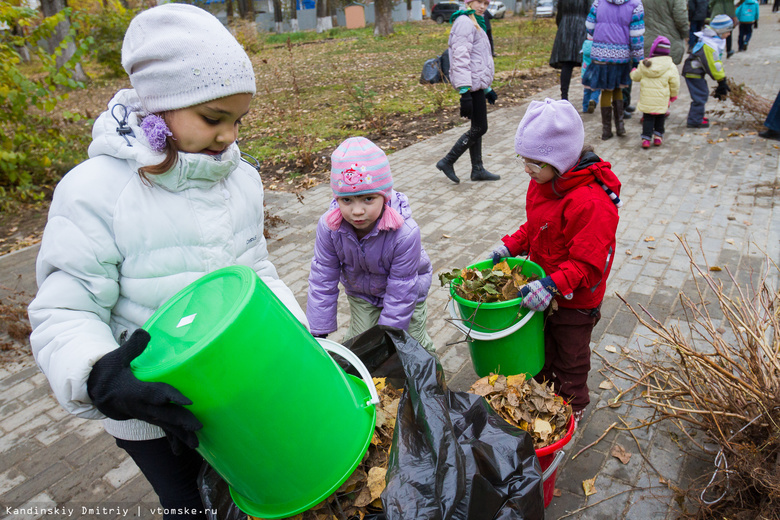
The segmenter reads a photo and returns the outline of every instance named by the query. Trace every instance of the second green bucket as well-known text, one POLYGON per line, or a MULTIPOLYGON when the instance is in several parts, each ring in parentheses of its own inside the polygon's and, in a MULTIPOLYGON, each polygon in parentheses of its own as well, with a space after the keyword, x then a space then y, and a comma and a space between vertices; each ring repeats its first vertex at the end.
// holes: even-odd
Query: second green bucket
POLYGON ((323 501, 353 473, 365 454, 373 434, 378 398, 371 377, 358 358, 345 347, 326 340, 316 341, 249 266, 232 266, 210 273, 183 289, 166 303, 143 325, 152 338, 145 351, 130 364, 133 372, 140 380, 169 383, 194 402, 189 408, 204 425, 197 433, 200 453, 229 485, 232 498, 241 510, 253 516, 272 519, 293 516, 323 501), (363 379, 347 375, 325 350, 336 352, 354 365, 363 379))
MULTIPOLYGON (((480 303, 465 299, 456 294, 455 287, 459 281, 455 280, 450 288, 452 299, 449 306, 454 325, 466 335, 475 372, 481 377, 494 373, 508 376, 523 373, 529 378, 534 376, 544 367, 544 354, 543 313, 532 311, 520 305, 522 299, 518 298, 502 302, 480 303), (455 304, 458 308, 456 313, 455 304)), ((522 274, 527 277, 534 275, 545 277, 544 270, 537 264, 529 260, 511 257, 506 260, 511 268, 522 263, 522 274)), ((492 260, 486 260, 467 267, 481 270, 493 268, 492 260)))

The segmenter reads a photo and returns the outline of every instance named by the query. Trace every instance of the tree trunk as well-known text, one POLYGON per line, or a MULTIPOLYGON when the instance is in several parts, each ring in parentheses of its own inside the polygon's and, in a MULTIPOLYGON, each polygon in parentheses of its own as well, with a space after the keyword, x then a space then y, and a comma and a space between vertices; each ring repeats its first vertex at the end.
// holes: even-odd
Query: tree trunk
POLYGON ((246 8, 247 6, 246 14, 246 18, 253 23, 255 23, 256 19, 255 12, 254 0, 247 0, 246 8))
POLYGON ((282 0, 273 0, 272 3, 274 13, 274 17, 275 31, 278 35, 284 32, 283 27, 283 19, 282 0))
POLYGON ((393 33, 392 13, 393 5, 393 0, 375 0, 375 25, 374 34, 378 36, 386 36, 393 33))
POLYGON ((226 0, 226 10, 227 22, 229 26, 233 24, 234 19, 233 0, 226 0))
POLYGON ((297 0, 290 0, 291 19, 290 17, 291 30, 293 32, 298 32, 299 28, 297 16, 297 0))
POLYGON ((321 33, 332 28, 332 21, 328 13, 328 4, 327 0, 317 0, 316 5, 317 24, 316 29, 316 33, 321 33))
POLYGON ((331 20, 332 27, 338 27, 338 22, 336 10, 336 4, 335 0, 328 0, 328 10, 331 20))
POLYGON ((412 0, 406 0, 407 14, 407 22, 411 22, 412 20, 412 0))
MULTIPOLYGON (((52 36, 48 39, 49 52, 53 55, 61 43, 67 38, 70 28, 70 20, 67 18, 57 25, 52 36)), ((54 16, 65 8, 66 4, 65 0, 41 0, 41 9, 44 17, 54 16)), ((57 67, 61 67, 65 65, 70 58, 75 54, 76 47, 74 42, 69 41, 61 54, 55 58, 57 67)), ((80 63, 77 63, 73 71, 73 79, 77 81, 85 81, 88 79, 80 63)))

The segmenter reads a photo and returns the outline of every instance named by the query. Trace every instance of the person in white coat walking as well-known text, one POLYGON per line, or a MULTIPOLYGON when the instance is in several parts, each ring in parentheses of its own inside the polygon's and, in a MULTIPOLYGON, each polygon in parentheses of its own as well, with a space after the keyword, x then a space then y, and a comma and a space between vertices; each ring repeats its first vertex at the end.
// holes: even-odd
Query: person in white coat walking
POLYGON ((449 39, 450 70, 449 77, 452 86, 460 93, 460 115, 471 120, 470 129, 460 137, 452 148, 435 166, 455 183, 461 182, 454 170, 454 164, 466 150, 469 150, 472 166, 471 181, 499 180, 500 176, 491 173, 484 168, 482 157, 482 138, 488 128, 486 101, 494 105, 498 95, 490 88, 494 75, 494 65, 484 17, 490 0, 466 0, 467 9, 454 12, 451 18, 452 27, 449 39))
POLYGON ((243 162, 236 141, 240 121, 247 113, 256 88, 252 64, 239 43, 219 21, 205 10, 186 4, 166 4, 140 13, 130 23, 122 46, 122 62, 134 89, 120 90, 95 122, 88 158, 62 178, 55 191, 36 266, 38 291, 28 310, 33 330, 30 339, 36 361, 47 377, 58 401, 68 412, 86 419, 102 419, 104 428, 134 460, 159 496, 165 519, 206 518, 196 481, 202 462, 195 433, 202 425, 185 406, 193 403, 169 384, 143 382, 134 377, 128 365, 146 348, 151 336, 140 328, 155 311, 181 289, 207 273, 231 265, 249 265, 299 320, 306 324, 305 314, 270 262, 263 232, 263 186, 256 169, 243 162))

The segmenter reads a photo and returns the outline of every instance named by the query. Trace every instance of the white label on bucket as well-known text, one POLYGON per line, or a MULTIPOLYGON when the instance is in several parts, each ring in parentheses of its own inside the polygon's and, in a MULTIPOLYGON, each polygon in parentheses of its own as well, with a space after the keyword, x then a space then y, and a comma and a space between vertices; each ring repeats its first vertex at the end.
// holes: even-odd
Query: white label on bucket
POLYGON ((194 320, 197 314, 197 313, 181 318, 176 328, 178 328, 191 324, 194 320))

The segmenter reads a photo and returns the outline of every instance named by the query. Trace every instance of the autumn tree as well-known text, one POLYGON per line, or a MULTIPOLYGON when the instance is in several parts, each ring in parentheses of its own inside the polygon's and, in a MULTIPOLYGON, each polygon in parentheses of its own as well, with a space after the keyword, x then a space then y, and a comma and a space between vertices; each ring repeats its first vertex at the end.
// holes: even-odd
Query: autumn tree
POLYGON ((328 2, 330 0, 316 0, 316 17, 317 15, 316 32, 321 33, 332 28, 332 20, 329 15, 328 2))
POLYGON ((272 0, 274 19, 275 33, 279 34, 283 32, 283 17, 282 0, 272 0))
POLYGON ((299 26, 297 16, 297 0, 290 0, 290 9, 291 13, 290 17, 291 31, 294 32, 299 32, 299 26))
POLYGON ((375 10, 375 23, 374 34, 377 36, 387 36, 393 32, 392 12, 394 3, 393 0, 375 0, 374 4, 375 10))
MULTIPOLYGON (((62 21, 58 23, 53 33, 48 39, 49 53, 54 54, 58 50, 63 42, 67 42, 64 46, 60 53, 56 55, 56 67, 62 67, 73 57, 76 52, 76 45, 72 38, 68 38, 71 31, 71 25, 69 17, 64 17, 62 21)), ((41 9, 44 17, 48 18, 58 14, 67 7, 65 0, 41 0, 41 9)), ((87 77, 80 63, 76 63, 73 70, 73 79, 76 81, 86 81, 87 77)))

